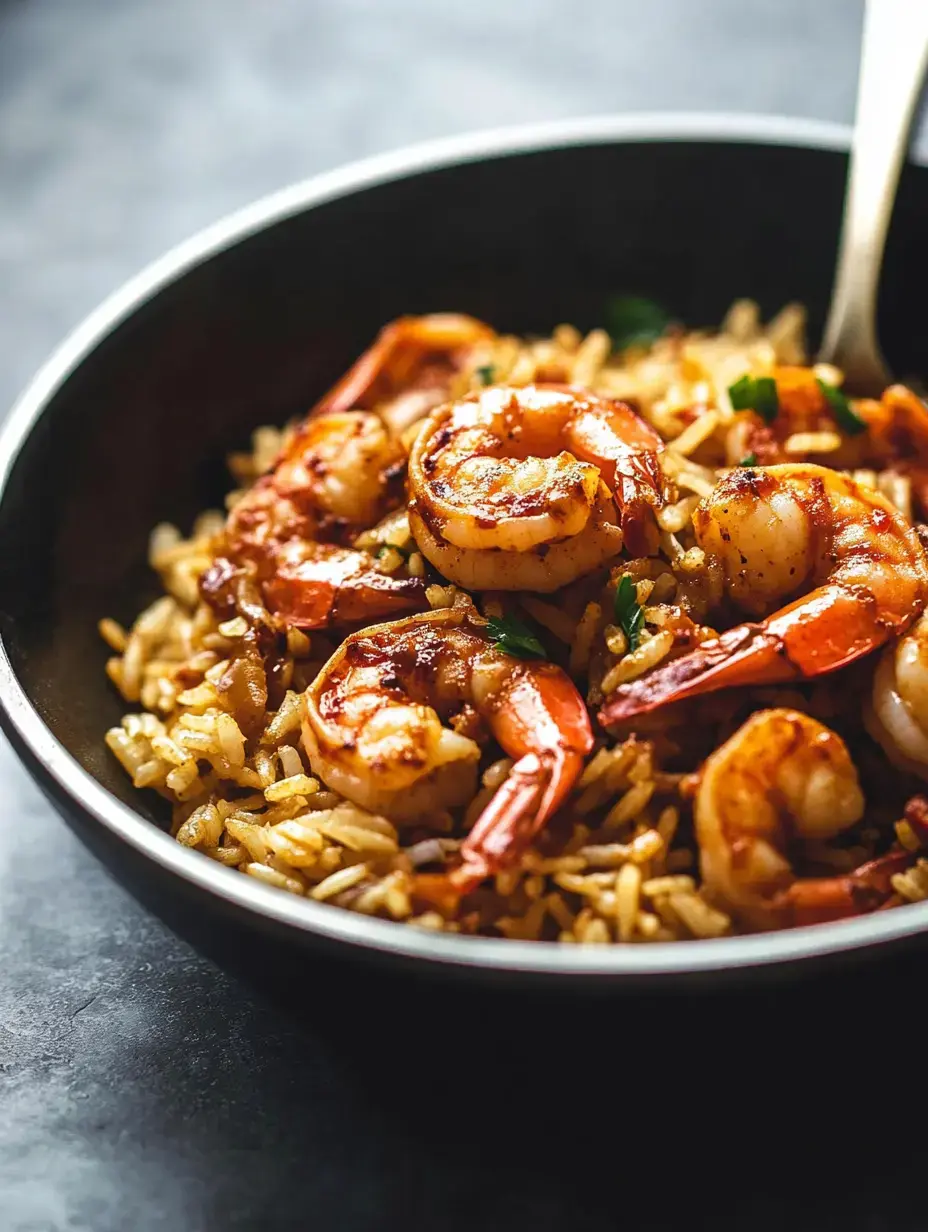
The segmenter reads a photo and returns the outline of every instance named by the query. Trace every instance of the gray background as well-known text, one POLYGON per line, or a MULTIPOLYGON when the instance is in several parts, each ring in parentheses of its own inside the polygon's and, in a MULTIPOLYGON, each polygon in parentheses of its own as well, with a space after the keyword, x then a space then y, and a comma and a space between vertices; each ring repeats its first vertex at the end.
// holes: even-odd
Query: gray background
MULTIPOLYGON (((0 0, 0 405, 6 407, 53 346, 99 299, 164 249, 218 216, 296 178, 411 141, 490 125, 622 110, 717 109, 788 113, 848 122, 852 115, 862 5, 850 0, 572 0, 511 0, 343 0, 339 3, 245 0, 0 0)), ((571 1199, 563 1178, 539 1169, 521 1188, 492 1180, 492 1153, 475 1158, 472 1142, 452 1148, 408 1119, 402 1132, 390 1129, 392 1100, 373 1091, 357 1055, 369 1042, 361 1032, 347 1050, 318 1027, 324 1006, 298 1020, 201 959, 128 898, 76 843, 3 745, 0 755, 0 1228, 17 1230, 269 1227, 387 1227, 402 1216, 429 1227, 579 1227, 585 1216, 606 1227, 619 1206, 600 1194, 571 1199)), ((701 1210, 718 1228, 773 1215, 764 1164, 747 1196, 734 1197, 728 1176, 697 1179, 701 1210)), ((843 1227, 883 1227, 878 1197, 848 1207, 843 1227)), ((670 1226, 660 1179, 645 1226, 670 1226)), ((813 1227, 832 1187, 801 1202, 813 1227)), ((616 1150, 627 1176, 634 1153, 616 1150)))

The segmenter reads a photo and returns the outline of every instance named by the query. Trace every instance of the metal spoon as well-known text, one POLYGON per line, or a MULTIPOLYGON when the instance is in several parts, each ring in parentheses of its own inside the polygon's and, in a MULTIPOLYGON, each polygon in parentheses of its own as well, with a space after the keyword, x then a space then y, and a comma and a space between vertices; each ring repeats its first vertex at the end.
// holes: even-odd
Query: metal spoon
POLYGON ((835 282, 819 360, 835 364, 844 372, 847 389, 858 395, 879 395, 892 380, 879 347, 876 330, 877 292, 885 242, 914 112, 928 61, 928 0, 866 0, 856 113, 835 282))

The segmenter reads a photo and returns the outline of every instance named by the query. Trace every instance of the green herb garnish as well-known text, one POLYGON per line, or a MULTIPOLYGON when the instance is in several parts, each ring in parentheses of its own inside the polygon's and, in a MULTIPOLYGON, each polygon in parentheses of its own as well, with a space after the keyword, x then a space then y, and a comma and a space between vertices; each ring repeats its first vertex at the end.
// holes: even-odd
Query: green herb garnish
POLYGON ((817 378, 818 386, 828 403, 833 413, 838 426, 848 435, 857 435, 867 430, 867 423, 853 410, 847 397, 840 389, 817 378))
POLYGON ((758 461, 756 453, 753 452, 746 455, 738 462, 738 466, 751 468, 756 466, 758 461))
POLYGON ((612 298, 607 304, 605 317, 607 330, 616 349, 622 350, 634 345, 649 345, 662 335, 670 322, 667 312, 659 305, 645 298, 629 296, 612 298))
POLYGON ((375 559, 380 559, 389 552, 394 551, 400 554, 404 560, 408 560, 414 549, 410 549, 392 544, 385 543, 379 545, 374 552, 375 559))
POLYGON ((777 417, 779 404, 775 380, 769 377, 754 378, 746 374, 728 388, 728 392, 732 407, 735 411, 753 410, 769 423, 777 417))
POLYGON ((492 384, 494 379, 494 366, 489 364, 478 367, 475 371, 480 381, 484 386, 488 386, 492 384))
POLYGON ((514 657, 526 659, 548 659, 543 645, 529 627, 514 617, 505 616, 500 618, 490 617, 487 622, 489 634, 497 649, 514 657))
POLYGON ((614 611, 616 622, 626 635, 630 652, 636 650, 639 644, 644 626, 644 612, 637 600, 637 590, 629 575, 624 573, 615 592, 614 611))

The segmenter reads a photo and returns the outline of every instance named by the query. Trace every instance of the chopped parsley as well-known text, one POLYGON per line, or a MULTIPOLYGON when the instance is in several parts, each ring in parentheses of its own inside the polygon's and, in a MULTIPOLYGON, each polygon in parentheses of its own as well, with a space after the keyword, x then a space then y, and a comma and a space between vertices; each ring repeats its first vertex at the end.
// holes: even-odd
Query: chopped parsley
POLYGON ((644 612, 637 600, 637 590, 629 575, 624 573, 615 592, 614 611, 616 622, 626 635, 630 652, 636 650, 639 644, 644 625, 644 612))
POLYGON ((613 298, 607 304, 605 317, 607 330, 616 349, 621 350, 634 345, 649 345, 663 334, 670 322, 669 314, 659 305, 642 297, 627 296, 613 298))
POLYGON ((857 435, 867 430, 867 424, 852 408, 848 398, 840 389, 817 378, 818 386, 828 403, 839 427, 848 435, 857 435))
POLYGON ((743 457, 738 463, 738 466, 751 468, 757 465, 758 461, 756 453, 752 452, 743 457))
POLYGON ((769 423, 776 418, 779 408, 779 403, 775 380, 770 377, 752 377, 746 374, 728 388, 728 392, 732 407, 736 411, 753 410, 769 423))
POLYGON ((476 369, 476 374, 482 385, 487 386, 491 385, 494 380, 494 366, 490 364, 481 366, 476 369))
POLYGON ((488 632, 497 649, 516 658, 529 659, 547 659, 547 654, 544 647, 531 628, 512 616, 504 616, 499 618, 493 617, 488 618, 488 632))

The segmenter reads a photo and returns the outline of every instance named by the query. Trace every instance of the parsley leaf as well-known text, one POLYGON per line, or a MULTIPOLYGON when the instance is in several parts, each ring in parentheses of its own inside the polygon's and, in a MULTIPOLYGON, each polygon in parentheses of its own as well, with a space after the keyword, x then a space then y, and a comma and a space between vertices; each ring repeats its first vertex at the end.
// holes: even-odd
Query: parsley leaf
POLYGON ((738 466, 751 468, 757 465, 758 461, 756 453, 752 452, 743 457, 738 463, 738 466))
POLYGON ((649 345, 662 335, 670 322, 669 314, 659 305, 642 297, 627 296, 613 298, 607 304, 605 317, 607 330, 616 349, 622 350, 633 345, 649 345))
POLYGON ((412 553, 412 549, 393 544, 383 543, 378 546, 374 552, 375 559, 380 559, 389 552, 394 551, 400 554, 406 561, 412 553))
POLYGON ((840 389, 817 378, 819 388, 829 404, 839 427, 848 435, 857 435, 867 430, 867 424, 852 408, 847 397, 840 389))
POLYGON ((492 384, 494 379, 494 366, 490 364, 478 367, 475 371, 480 381, 484 386, 488 386, 492 384))
POLYGON ((511 615, 498 618, 492 617, 488 618, 488 632, 497 649, 516 658, 529 659, 547 659, 547 654, 541 642, 529 627, 511 615))
POLYGON ((746 374, 728 388, 728 394, 734 411, 753 410, 769 423, 777 417, 779 404, 775 380, 770 377, 762 377, 754 378, 746 374))
POLYGON ((637 590, 629 575, 624 573, 615 592, 614 609, 616 622, 626 635, 630 652, 636 650, 639 644, 644 624, 644 612, 637 600, 637 590))

